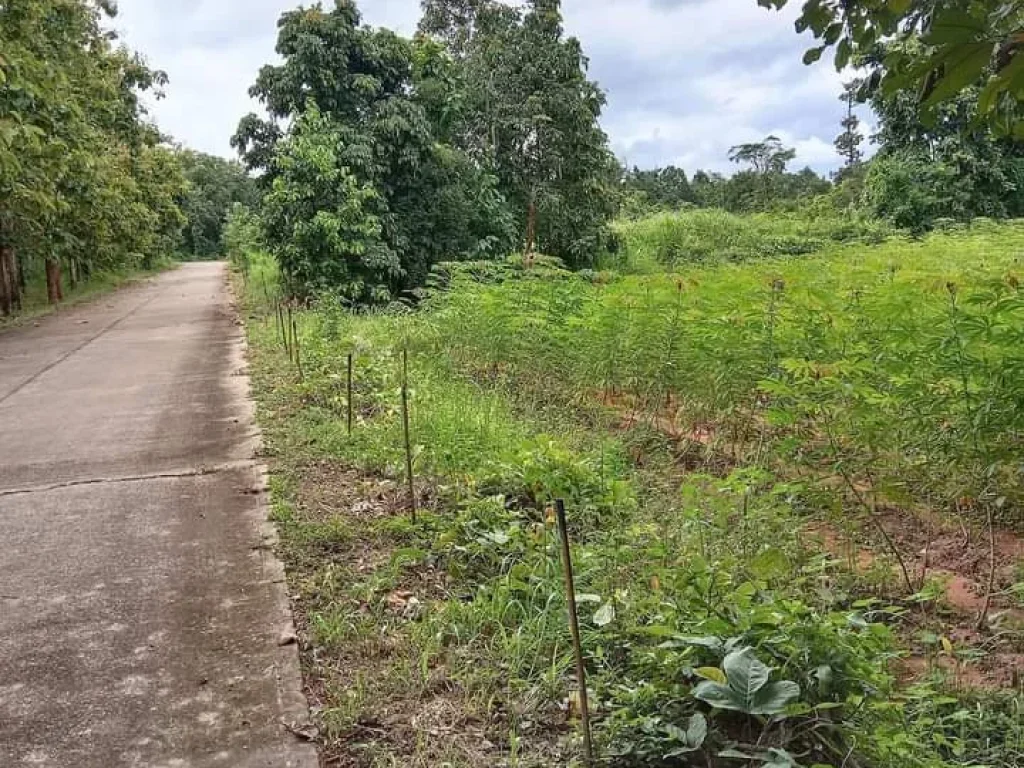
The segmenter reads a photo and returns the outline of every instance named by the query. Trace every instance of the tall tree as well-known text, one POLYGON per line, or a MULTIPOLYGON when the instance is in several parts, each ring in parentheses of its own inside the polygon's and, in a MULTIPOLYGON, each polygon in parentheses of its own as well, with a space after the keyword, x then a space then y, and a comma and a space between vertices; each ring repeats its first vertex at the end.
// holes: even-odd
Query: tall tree
POLYGON ((187 221, 182 234, 182 246, 185 252, 197 258, 212 258, 221 252, 223 230, 228 214, 237 202, 249 208, 255 206, 258 200, 258 192, 255 182, 240 163, 190 150, 180 150, 179 157, 188 187, 181 206, 187 221))
POLYGON ((860 131, 860 121, 854 110, 854 105, 857 99, 857 91, 860 85, 857 81, 852 81, 844 85, 844 92, 840 99, 848 106, 846 114, 840 123, 843 129, 834 142, 837 151, 844 161, 844 170, 848 171, 856 167, 863 160, 863 152, 860 147, 864 140, 864 136, 860 131))
POLYGON ((607 234, 607 223, 614 211, 614 185, 616 165, 598 121, 606 98, 598 86, 587 78, 587 62, 578 39, 564 37, 560 0, 529 0, 521 10, 494 0, 425 0, 421 31, 443 43, 461 69, 467 107, 454 141, 498 176, 501 191, 514 207, 521 241, 528 253, 536 247, 575 266, 586 266, 597 255, 607 234))
POLYGON ((760 141, 733 146, 728 153, 729 160, 737 164, 745 163, 751 166, 752 173, 758 184, 761 194, 761 203, 763 208, 769 207, 777 181, 785 174, 788 165, 796 156, 796 149, 785 147, 778 137, 771 135, 760 141))
POLYGON ((148 123, 138 92, 158 88, 167 80, 163 74, 149 69, 139 57, 112 45, 115 39, 101 22, 114 12, 113 3, 84 0, 25 0, 0 4, 0 300, 0 311, 8 312, 18 307, 21 285, 28 274, 44 264, 49 297, 56 302, 62 295, 62 270, 69 267, 72 280, 96 267, 133 265, 156 255, 155 249, 164 248, 180 218, 175 213, 175 197, 162 194, 181 176, 174 162, 163 165, 159 174, 148 173, 159 152, 160 135, 148 123))
POLYGON ((502 200, 491 177, 443 141, 452 128, 443 124, 452 71, 437 45, 430 49, 386 30, 365 27, 352 0, 338 0, 330 12, 319 5, 288 12, 281 16, 277 49, 283 63, 264 67, 250 93, 265 105, 270 120, 251 115, 243 119, 233 142, 250 168, 260 172, 267 199, 268 241, 278 256, 295 292, 337 290, 355 302, 378 303, 423 283, 432 264, 443 259, 470 258, 509 241, 502 200), (326 178, 338 187, 332 194, 322 187, 326 178), (316 237, 325 241, 312 248, 316 237))

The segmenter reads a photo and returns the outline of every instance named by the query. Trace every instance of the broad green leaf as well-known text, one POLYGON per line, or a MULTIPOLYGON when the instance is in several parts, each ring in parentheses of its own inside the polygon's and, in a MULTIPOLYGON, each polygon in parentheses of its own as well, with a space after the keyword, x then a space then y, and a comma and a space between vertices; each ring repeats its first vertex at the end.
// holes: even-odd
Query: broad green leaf
POLYGON ((752 648, 745 648, 729 653, 722 664, 727 677, 729 687, 734 690, 743 702, 752 703, 757 692, 767 684, 770 674, 769 668, 757 659, 752 648))
POLYGON ((773 547, 763 551, 753 558, 750 564, 751 571, 757 578, 766 580, 785 576, 790 573, 791 566, 787 557, 780 549, 773 547))
POLYGON ((925 105, 934 105, 954 95, 967 86, 977 81, 991 60, 993 48, 991 43, 984 42, 961 46, 940 55, 933 60, 936 66, 942 65, 946 73, 939 79, 934 88, 925 101, 925 105))
POLYGON ((714 682, 706 681, 695 687, 693 694, 697 699, 703 701, 713 707, 720 709, 746 712, 746 704, 731 687, 714 682))
POLYGON ((819 46, 806 51, 803 56, 803 62, 806 66, 812 64, 818 61, 821 57, 826 49, 826 46, 819 46))
POLYGON ((707 720, 702 713, 695 713, 691 718, 686 733, 687 743, 693 747, 698 748, 702 746, 707 736, 708 730, 707 720))
POLYGON ((951 8, 938 12, 931 26, 923 38, 924 42, 930 45, 961 44, 976 40, 987 33, 987 26, 984 19, 980 19, 959 8, 951 8))
POLYGON ((748 710, 750 714, 772 715, 781 713, 787 705, 799 698, 801 691, 800 686, 792 681, 779 681, 767 685, 755 694, 751 705, 748 710))

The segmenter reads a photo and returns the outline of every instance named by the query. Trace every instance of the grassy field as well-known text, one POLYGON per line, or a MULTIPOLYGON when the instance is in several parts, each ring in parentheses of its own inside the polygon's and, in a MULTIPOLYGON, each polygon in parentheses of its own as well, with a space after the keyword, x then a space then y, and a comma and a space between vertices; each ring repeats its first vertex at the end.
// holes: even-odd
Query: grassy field
POLYGON ((300 628, 306 679, 328 766, 562 766, 581 762, 579 706, 552 500, 565 499, 569 517, 596 748, 601 764, 620 766, 1017 766, 1024 758, 1022 541, 1013 534, 1024 498, 1019 468, 1024 296, 1019 289, 1024 225, 982 225, 970 231, 876 245, 824 245, 819 255, 685 268, 671 273, 573 275, 543 263, 528 272, 515 263, 454 267, 438 274, 433 294, 421 310, 354 315, 327 301, 293 314, 299 343, 291 343, 273 303, 277 280, 267 260, 256 260, 244 287, 256 393, 272 471, 274 507, 300 628), (417 516, 407 492, 401 393, 406 352, 417 516), (347 371, 353 362, 351 435, 347 371))

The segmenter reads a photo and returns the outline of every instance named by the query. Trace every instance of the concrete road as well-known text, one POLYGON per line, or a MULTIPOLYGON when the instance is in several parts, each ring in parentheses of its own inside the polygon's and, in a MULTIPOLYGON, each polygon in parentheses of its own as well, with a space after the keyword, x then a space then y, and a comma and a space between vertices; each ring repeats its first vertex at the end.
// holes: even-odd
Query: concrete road
POLYGON ((282 724, 302 725, 307 717, 294 645, 283 645, 290 618, 280 565, 267 548, 262 470, 253 459, 257 444, 244 371, 242 338, 230 308, 224 264, 189 264, 146 283, 41 321, 37 326, 0 333, 0 765, 63 768, 214 768, 313 768, 316 752, 282 724))

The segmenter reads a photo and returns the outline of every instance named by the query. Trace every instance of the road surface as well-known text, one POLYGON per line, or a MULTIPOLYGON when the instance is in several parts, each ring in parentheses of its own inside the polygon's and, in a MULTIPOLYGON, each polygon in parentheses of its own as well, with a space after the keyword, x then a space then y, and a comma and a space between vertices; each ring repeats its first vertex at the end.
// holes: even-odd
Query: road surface
POLYGON ((43 766, 58 768, 311 768, 317 764, 314 750, 282 724, 302 726, 306 717, 295 646, 287 644, 290 621, 281 567, 268 549, 261 469, 253 459, 258 443, 247 392, 241 336, 230 308, 224 264, 190 264, 96 302, 43 319, 35 326, 0 332, 0 767, 43 766))

